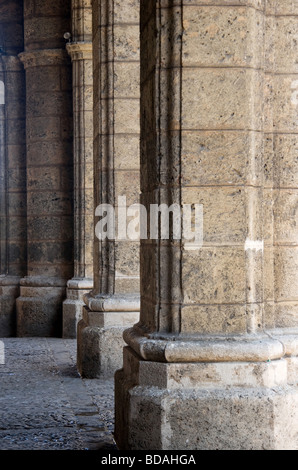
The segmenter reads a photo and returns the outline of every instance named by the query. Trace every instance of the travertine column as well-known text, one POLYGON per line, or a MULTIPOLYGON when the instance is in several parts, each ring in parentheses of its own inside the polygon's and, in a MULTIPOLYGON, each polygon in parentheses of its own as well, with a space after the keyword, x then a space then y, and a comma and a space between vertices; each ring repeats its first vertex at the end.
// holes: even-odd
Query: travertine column
POLYGON ((62 331, 62 303, 65 297, 67 281, 73 276, 73 210, 72 193, 73 189, 72 106, 71 62, 65 48, 64 33, 70 30, 70 2, 57 2, 53 0, 46 2, 24 0, 25 52, 20 55, 26 71, 26 101, 27 107, 26 122, 27 144, 27 217, 28 239, 28 257, 27 276, 21 280, 21 295, 17 301, 17 332, 19 336, 60 336, 62 331))
POLYGON ((139 324, 125 332, 124 368, 116 374, 116 441, 120 449, 163 449, 170 450, 203 449, 297 449, 298 395, 288 375, 286 355, 291 353, 280 339, 267 332, 264 311, 265 298, 264 269, 265 238, 264 227, 264 77, 264 1, 248 0, 212 2, 163 0, 141 0, 141 149, 142 198, 149 212, 151 203, 180 204, 184 209, 186 204, 202 204, 204 217, 203 247, 199 249, 180 240, 144 240, 141 247, 141 314, 139 324))
POLYGON ((268 204, 267 216, 268 224, 268 234, 273 233, 270 241, 271 248, 268 252, 268 265, 273 273, 274 282, 272 291, 268 293, 268 304, 266 312, 266 325, 273 335, 280 338, 289 357, 288 362, 289 373, 292 381, 297 382, 298 368, 297 352, 298 316, 298 220, 297 212, 298 194, 298 181, 297 174, 298 166, 297 153, 298 137, 297 133, 298 123, 298 76, 297 53, 298 27, 298 4, 289 0, 282 2, 273 0, 267 2, 266 15, 267 34, 266 55, 266 118, 267 169, 266 192, 271 195, 271 205, 268 204))
POLYGON ((26 197, 25 142, 25 74, 18 55, 23 49, 23 13, 22 2, 12 0, 7 4, 0 4, 0 81, 2 86, 0 105, 0 230, 0 337, 16 335, 16 299, 19 295, 20 278, 26 273, 26 197))
MULTIPOLYGON (((139 22, 139 4, 137 0, 130 2, 123 2, 107 0, 102 1, 97 0, 93 1, 93 53, 94 87, 94 167, 95 189, 95 208, 101 204, 110 204, 117 212, 118 196, 125 196, 127 206, 139 202, 139 22)), ((78 327, 78 368, 82 375, 92 377, 113 375, 114 371, 122 365, 123 331, 128 325, 132 326, 139 318, 139 242, 121 240, 107 239, 101 242, 95 237, 94 264, 94 290, 85 299, 87 306, 84 310, 83 318, 78 327)), ((95 217, 95 224, 99 223, 99 218, 95 217)))
POLYGON ((94 233, 93 166, 93 87, 92 64, 92 14, 91 1, 73 0, 72 5, 72 42, 67 45, 67 50, 72 59, 73 73, 73 103, 74 125, 74 277, 68 281, 67 299, 63 304, 63 338, 76 338, 77 323, 81 320, 84 303, 83 296, 93 288, 93 245, 94 233))

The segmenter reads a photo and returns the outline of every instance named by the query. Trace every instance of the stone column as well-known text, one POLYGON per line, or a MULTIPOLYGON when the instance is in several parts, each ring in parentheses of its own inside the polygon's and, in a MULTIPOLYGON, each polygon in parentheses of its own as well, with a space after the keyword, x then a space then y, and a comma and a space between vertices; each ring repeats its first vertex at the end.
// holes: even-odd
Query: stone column
POLYGON ((0 337, 12 336, 16 335, 16 299, 19 295, 20 278, 26 273, 26 193, 25 128, 25 74, 18 55, 23 49, 23 11, 22 4, 17 1, 12 1, 7 5, 0 5, 0 79, 1 85, 0 116, 0 337))
POLYGON ((27 144, 27 203, 28 257, 27 276, 21 280, 21 294, 17 301, 17 332, 19 336, 62 336, 62 303, 65 297, 67 280, 73 276, 73 204, 72 200, 73 182, 72 125, 72 89, 70 60, 65 49, 64 33, 70 30, 70 2, 57 2, 53 0, 46 2, 24 0, 25 52, 20 55, 26 71, 26 92, 27 118, 26 122, 27 144))
MULTIPOLYGON (((125 196, 127 206, 139 202, 139 10, 139 1, 126 2, 94 0, 93 5, 93 50, 94 104, 94 167, 95 189, 95 208, 102 204, 110 204, 117 211, 126 209, 117 207, 119 196, 125 196)), ((78 369, 84 377, 112 376, 115 370, 122 366, 123 330, 139 320, 139 241, 124 240, 123 233, 116 239, 109 238, 101 241, 95 237, 94 264, 94 290, 84 298, 87 305, 84 311, 83 318, 78 327, 78 369)), ((101 220, 96 216, 95 225, 101 220)), ((119 204, 124 204, 125 199, 121 199, 119 204)))
POLYGON ((94 217, 93 182, 93 87, 92 64, 92 14, 91 1, 72 0, 72 42, 67 45, 67 50, 72 60, 73 74, 73 104, 74 126, 74 277, 67 283, 67 299, 63 304, 63 338, 76 338, 77 324, 81 320, 84 303, 83 296, 93 288, 93 250, 94 230, 93 221, 94 217))
POLYGON ((187 241, 185 219, 182 225, 182 240, 176 240, 172 234, 169 240, 143 240, 141 248, 141 312, 139 324, 125 332, 124 369, 116 373, 116 441, 120 449, 206 450, 225 449, 276 449, 297 448, 298 394, 289 377, 286 356, 293 353, 296 343, 292 337, 292 350, 286 348, 284 342, 266 330, 264 288, 273 280, 264 282, 265 245, 264 218, 264 95, 265 85, 264 62, 264 2, 254 0, 210 3, 167 0, 154 1, 141 0, 141 149, 142 199, 149 212, 152 203, 178 204, 184 212, 188 203, 194 210, 197 203, 203 206, 203 245, 200 249, 187 241))
POLYGON ((267 38, 266 49, 266 150, 266 191, 270 195, 266 200, 272 201, 267 207, 268 234, 271 234, 268 250, 267 261, 274 278, 273 288, 268 293, 268 304, 266 312, 266 325, 272 335, 278 338, 283 343, 288 359, 288 371, 291 382, 297 383, 298 365, 297 353, 298 349, 297 335, 298 331, 298 230, 297 222, 298 180, 297 173, 298 167, 297 152, 298 138, 297 134, 298 116, 298 76, 297 53, 298 18, 298 5, 294 2, 286 1, 281 3, 273 0, 267 4, 266 13, 267 38))

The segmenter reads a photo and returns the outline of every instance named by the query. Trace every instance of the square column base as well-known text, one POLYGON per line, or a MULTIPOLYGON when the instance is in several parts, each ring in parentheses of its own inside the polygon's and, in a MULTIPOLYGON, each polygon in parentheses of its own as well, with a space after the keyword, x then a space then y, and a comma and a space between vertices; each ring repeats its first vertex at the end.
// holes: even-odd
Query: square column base
POLYGON ((83 316, 83 309, 85 305, 84 296, 90 292, 93 287, 93 283, 92 280, 86 279, 80 279, 76 280, 74 279, 68 282, 67 295, 67 299, 63 303, 63 317, 62 334, 63 338, 70 339, 77 339, 77 326, 83 316))
POLYGON ((20 296, 16 301, 17 311, 17 337, 62 337, 62 304, 66 294, 66 285, 55 280, 51 282, 43 279, 31 280, 26 278, 21 281, 20 296))
POLYGON ((16 335, 16 300, 20 293, 20 278, 4 276, 0 276, 0 337, 3 338, 8 337, 12 337, 16 335))
POLYGON ((123 348, 125 345, 123 338, 123 332, 139 321, 139 312, 131 312, 127 311, 123 312, 97 312, 91 311, 86 305, 83 309, 83 319, 78 323, 77 334, 77 368, 82 377, 89 378, 109 378, 113 377, 116 371, 122 367, 123 363, 123 348))
POLYGON ((115 428, 115 440, 120 450, 298 450, 298 391, 297 384, 288 385, 288 361, 284 359, 260 363, 191 363, 169 364, 143 361, 131 348, 124 348, 124 368, 116 373, 115 378, 116 423, 115 428))

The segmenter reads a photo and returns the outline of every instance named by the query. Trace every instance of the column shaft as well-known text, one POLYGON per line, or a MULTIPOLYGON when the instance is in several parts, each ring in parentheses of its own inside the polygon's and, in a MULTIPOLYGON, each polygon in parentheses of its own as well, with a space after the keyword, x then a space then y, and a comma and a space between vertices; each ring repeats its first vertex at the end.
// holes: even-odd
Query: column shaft
POLYGON ((298 302, 297 291, 298 281, 297 270, 298 266, 297 257, 297 213, 298 181, 296 177, 297 169, 297 158, 296 154, 297 138, 296 132, 298 111, 298 69, 296 61, 296 40, 298 7, 288 2, 282 5, 275 1, 267 7, 267 13, 266 84, 266 108, 267 112, 266 129, 267 158, 266 163, 266 179, 267 191, 271 196, 270 203, 267 208, 268 238, 270 234, 270 249, 268 249, 268 261, 274 280, 273 289, 267 292, 268 298, 268 307, 266 313, 267 328, 284 343, 289 356, 289 369, 293 377, 297 376, 297 354, 293 341, 298 331, 298 302), (283 54, 286 49, 288 54, 283 54))
POLYGON ((63 305, 63 337, 76 338, 77 323, 81 320, 84 305, 83 296, 93 288, 93 254, 94 232, 93 157, 93 87, 92 64, 92 13, 91 2, 83 2, 75 0, 72 4, 72 42, 66 45, 72 60, 73 74, 73 104, 74 126, 74 278, 68 282, 67 299, 63 305))
POLYGON ((65 49, 64 33, 70 29, 70 6, 67 2, 63 3, 52 1, 45 3, 24 1, 25 51, 20 56, 26 70, 27 134, 27 216, 28 238, 28 260, 27 275, 21 282, 21 295, 17 302, 18 313, 17 324, 19 336, 60 336, 62 327, 62 302, 65 296, 67 280, 73 276, 73 203, 72 199, 73 181, 72 125, 72 90, 70 60, 65 49))
MULTIPOLYGON (((93 1, 93 8, 94 129, 94 151, 95 209, 103 204, 109 205, 116 212, 126 207, 118 207, 118 198, 122 196, 126 197, 127 206, 139 202, 139 44, 139 28, 138 24, 139 2, 93 1)), ((94 289, 85 299, 87 306, 84 311, 84 315, 78 331, 78 366, 81 373, 86 376, 111 375, 122 364, 121 353, 123 342, 122 335, 124 327, 133 325, 139 318, 139 242, 116 237, 101 239, 95 238, 94 261, 94 289)), ((97 216, 95 220, 96 225, 100 220, 97 216)))
POLYGON ((151 234, 141 245, 141 306, 140 323, 125 332, 124 369, 116 373, 116 441, 120 449, 202 449, 259 449, 296 448, 298 394, 288 370, 287 353, 293 353, 298 341, 292 338, 292 350, 287 349, 284 342, 266 330, 265 302, 268 298, 267 288, 274 278, 264 280, 264 258, 270 244, 265 236, 264 195, 265 10, 262 2, 252 1, 219 2, 215 5, 169 0, 145 1, 141 2, 141 149, 142 199, 148 211, 152 211, 152 204, 178 205, 176 216, 183 236, 177 236, 177 226, 164 237, 162 215, 158 220, 158 239, 154 240, 151 234), (188 226, 198 233, 197 240, 189 241, 188 226), (284 431, 287 420, 291 421, 291 432, 284 431), (195 217, 200 207, 204 218, 195 217), (184 217, 191 212, 192 218, 184 217))
POLYGON ((0 122, 0 219, 0 337, 14 336, 16 332, 16 299, 19 295, 20 278, 26 273, 26 175, 25 146, 25 73, 17 54, 23 50, 23 9, 21 3, 13 0, 9 6, 0 6, 0 78, 1 86, 0 111, 1 115, 0 122))

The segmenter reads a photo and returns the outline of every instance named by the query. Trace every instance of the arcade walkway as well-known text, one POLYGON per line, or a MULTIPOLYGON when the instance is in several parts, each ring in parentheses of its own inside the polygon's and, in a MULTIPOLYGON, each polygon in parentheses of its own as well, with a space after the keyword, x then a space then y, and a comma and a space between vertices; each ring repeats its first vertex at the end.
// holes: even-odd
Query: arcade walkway
POLYGON ((5 364, 0 366, 0 450, 117 450, 113 440, 114 414, 113 381, 93 380, 82 379, 76 371, 76 340, 70 340, 42 338, 7 338, 0 340, 4 343, 5 357, 5 364))

